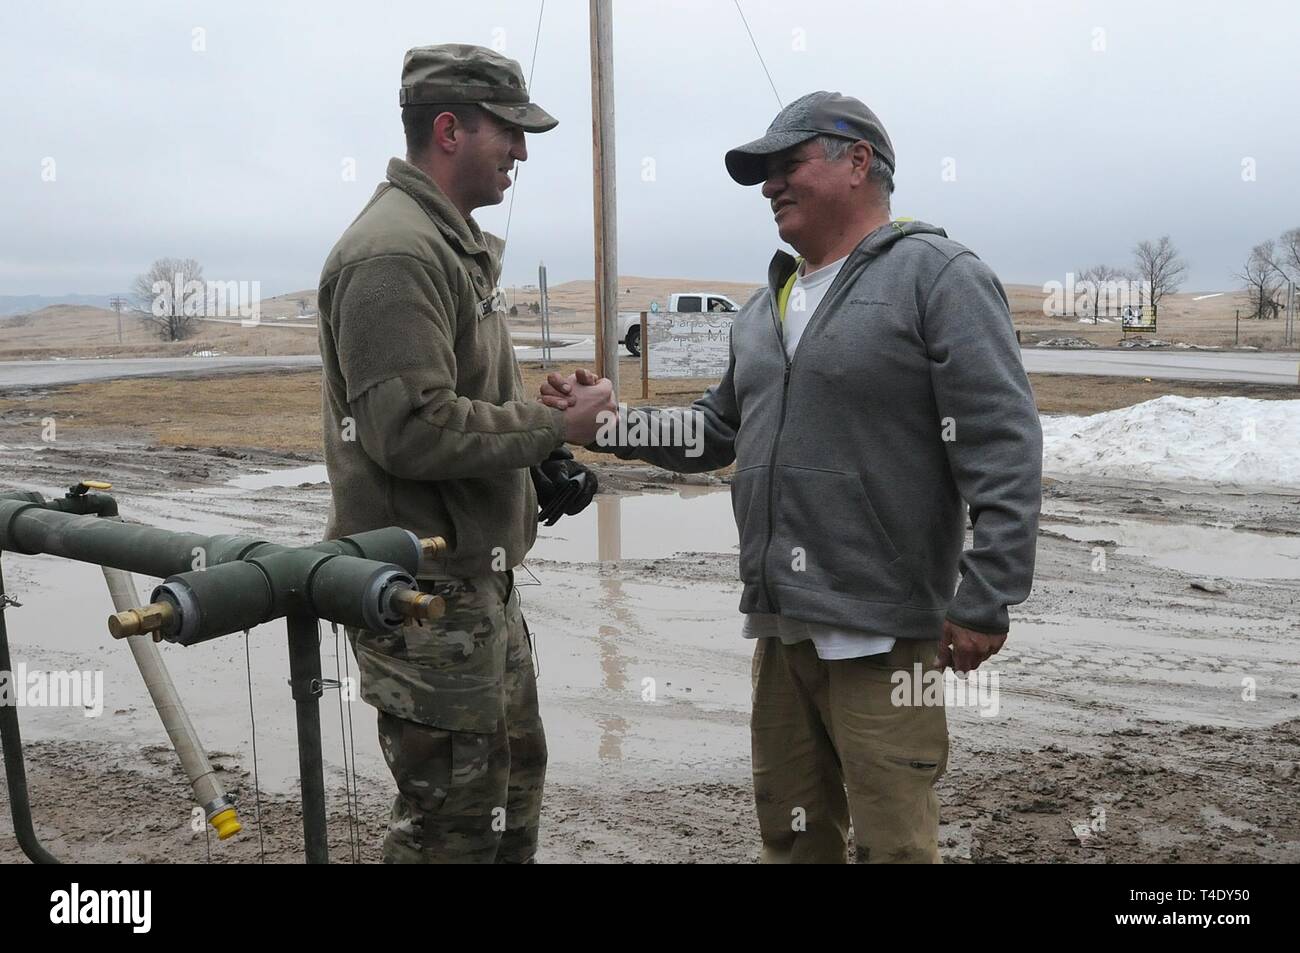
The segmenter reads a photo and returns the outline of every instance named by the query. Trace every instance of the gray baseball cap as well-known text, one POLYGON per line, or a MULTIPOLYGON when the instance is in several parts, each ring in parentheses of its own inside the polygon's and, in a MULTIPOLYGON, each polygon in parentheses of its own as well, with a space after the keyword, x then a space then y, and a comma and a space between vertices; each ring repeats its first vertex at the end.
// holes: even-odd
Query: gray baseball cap
POLYGON ((766 157, 790 148, 821 135, 866 141, 893 172, 895 160, 892 144, 879 118, 858 99, 835 92, 819 91, 805 95, 784 107, 771 124, 763 137, 728 151, 725 156, 726 171, 741 185, 756 185, 766 180, 766 157))

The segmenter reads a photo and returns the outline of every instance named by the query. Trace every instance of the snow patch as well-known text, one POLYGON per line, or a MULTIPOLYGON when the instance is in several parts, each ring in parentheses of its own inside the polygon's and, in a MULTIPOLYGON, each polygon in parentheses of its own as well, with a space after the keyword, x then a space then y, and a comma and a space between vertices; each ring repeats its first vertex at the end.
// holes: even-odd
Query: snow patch
POLYGON ((1052 348, 1097 348, 1096 344, 1081 338, 1065 336, 1067 337, 1055 337, 1039 341, 1036 345, 1037 347, 1052 348))
POLYGON ((1088 416, 1041 417, 1044 439, 1044 470, 1057 473, 1140 480, 1200 481, 1241 485, 1300 487, 1300 400, 1262 400, 1238 397, 1194 398, 1168 395, 1129 407, 1088 416))

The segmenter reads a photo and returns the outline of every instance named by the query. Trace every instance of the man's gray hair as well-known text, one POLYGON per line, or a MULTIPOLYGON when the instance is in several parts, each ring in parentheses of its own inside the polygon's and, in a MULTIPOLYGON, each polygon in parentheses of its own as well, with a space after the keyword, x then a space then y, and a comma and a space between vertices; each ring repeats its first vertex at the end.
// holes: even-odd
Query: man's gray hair
MULTIPOLYGON (((887 211, 890 206, 890 197, 895 187, 890 169, 878 155, 874 155, 868 170, 868 178, 877 183, 882 204, 887 211)), ((844 137, 823 135, 816 138, 822 144, 827 161, 837 161, 845 156, 855 141, 844 137)))

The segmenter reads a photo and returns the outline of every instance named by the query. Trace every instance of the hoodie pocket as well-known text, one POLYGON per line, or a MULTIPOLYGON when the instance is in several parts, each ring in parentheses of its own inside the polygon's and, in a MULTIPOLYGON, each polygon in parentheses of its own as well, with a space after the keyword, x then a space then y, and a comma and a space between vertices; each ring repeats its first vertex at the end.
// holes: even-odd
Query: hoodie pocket
POLYGON ((791 572, 779 572, 783 582, 801 588, 824 589, 867 601, 904 604, 912 594, 913 582, 903 557, 881 522, 858 474, 848 472, 780 465, 776 483, 777 521, 772 560, 786 560, 791 572), (781 553, 775 552, 779 540, 781 553))
POLYGON ((739 569, 742 582, 750 584, 759 584, 761 580, 763 551, 767 533, 768 470, 766 465, 757 465, 736 471, 733 476, 731 492, 734 516, 738 530, 739 542, 739 569))

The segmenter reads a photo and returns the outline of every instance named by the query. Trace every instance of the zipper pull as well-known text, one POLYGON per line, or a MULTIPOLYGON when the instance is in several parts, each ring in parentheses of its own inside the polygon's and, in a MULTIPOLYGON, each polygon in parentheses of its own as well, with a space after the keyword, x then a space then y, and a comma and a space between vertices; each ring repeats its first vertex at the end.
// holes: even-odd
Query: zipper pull
POLYGON ((791 371, 791 362, 787 361, 784 368, 783 385, 784 387, 788 387, 791 371))

